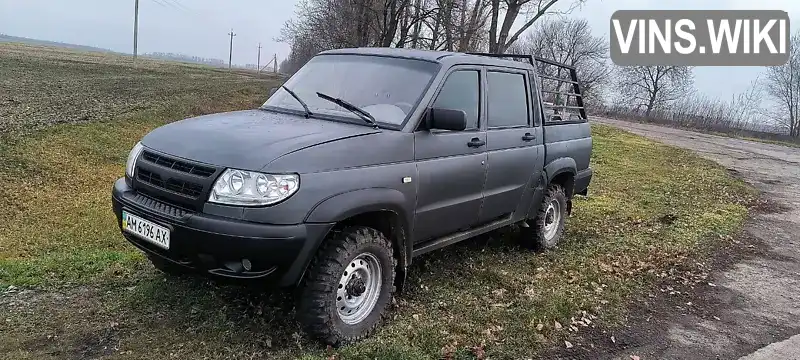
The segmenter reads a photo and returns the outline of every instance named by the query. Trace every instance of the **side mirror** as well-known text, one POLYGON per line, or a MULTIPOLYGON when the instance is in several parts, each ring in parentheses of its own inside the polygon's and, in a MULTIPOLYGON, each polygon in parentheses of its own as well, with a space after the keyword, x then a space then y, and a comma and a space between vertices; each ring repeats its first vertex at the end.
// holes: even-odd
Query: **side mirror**
POLYGON ((463 110, 459 110, 439 108, 431 108, 428 113, 427 124, 428 129, 436 129, 458 131, 462 131, 466 129, 466 114, 463 110))
POLYGON ((272 87, 274 88, 271 88, 269 92, 269 96, 271 96, 279 89, 276 87, 272 87))

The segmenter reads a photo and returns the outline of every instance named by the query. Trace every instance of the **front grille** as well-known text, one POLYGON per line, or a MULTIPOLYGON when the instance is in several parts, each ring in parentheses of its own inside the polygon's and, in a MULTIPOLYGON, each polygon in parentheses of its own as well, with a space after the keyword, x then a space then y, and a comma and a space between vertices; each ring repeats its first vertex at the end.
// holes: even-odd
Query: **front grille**
POLYGON ((131 199, 135 203, 143 207, 157 212, 166 215, 176 218, 182 218, 190 212, 181 208, 170 205, 160 201, 141 194, 137 192, 131 199))
POLYGON ((210 167, 194 164, 161 155, 147 151, 144 151, 142 155, 142 160, 178 171, 204 177, 208 177, 215 173, 215 169, 210 167))
POLYGON ((138 180, 156 187, 180 194, 188 196, 192 198, 196 198, 202 193, 203 185, 179 179, 170 178, 164 181, 160 175, 139 167, 136 170, 138 180))
POLYGON ((198 184, 177 179, 169 179, 166 184, 166 188, 171 191, 179 193, 188 195, 194 198, 198 197, 202 192, 203 188, 202 185, 198 184))
POLYGON ((141 168, 137 168, 136 171, 138 180, 152 185, 161 188, 165 188, 165 183, 158 174, 155 174, 147 170, 141 168))

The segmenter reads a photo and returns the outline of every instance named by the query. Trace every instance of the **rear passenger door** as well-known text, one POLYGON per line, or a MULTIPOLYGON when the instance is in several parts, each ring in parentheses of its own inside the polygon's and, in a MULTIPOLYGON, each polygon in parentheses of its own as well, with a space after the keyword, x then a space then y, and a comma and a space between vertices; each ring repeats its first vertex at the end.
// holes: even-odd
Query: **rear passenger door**
POLYGON ((541 127, 536 126, 540 117, 535 114, 535 96, 532 92, 531 79, 528 72, 522 69, 502 68, 488 68, 486 79, 487 117, 487 176, 484 188, 484 200, 479 217, 481 222, 490 221, 514 213, 516 218, 524 217, 534 190, 533 179, 539 176, 535 169, 540 168, 542 144, 541 127))

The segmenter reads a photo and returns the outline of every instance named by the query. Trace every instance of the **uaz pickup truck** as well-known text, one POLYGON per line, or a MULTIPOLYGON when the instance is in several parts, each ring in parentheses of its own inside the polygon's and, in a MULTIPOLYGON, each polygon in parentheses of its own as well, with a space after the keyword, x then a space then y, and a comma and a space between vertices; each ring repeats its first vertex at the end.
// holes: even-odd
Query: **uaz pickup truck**
POLYGON ((124 238, 147 255, 156 268, 168 273, 192 273, 229 278, 259 280, 297 290, 296 317, 309 334, 332 346, 353 342, 376 329, 395 291, 399 291, 414 257, 510 225, 519 226, 522 243, 538 249, 552 249, 560 239, 575 194, 586 194, 593 173, 589 167, 592 141, 574 68, 528 56, 453 53, 404 49, 360 48, 325 51, 315 56, 281 86, 272 90, 269 99, 258 109, 205 115, 168 124, 150 131, 130 152, 124 176, 113 184, 113 210, 124 238))

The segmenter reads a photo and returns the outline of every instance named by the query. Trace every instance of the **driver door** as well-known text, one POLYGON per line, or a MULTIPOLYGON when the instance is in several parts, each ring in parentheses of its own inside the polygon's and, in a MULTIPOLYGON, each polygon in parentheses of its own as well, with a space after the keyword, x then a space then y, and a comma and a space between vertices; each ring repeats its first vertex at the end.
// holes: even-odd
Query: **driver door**
POLYGON ((431 130, 420 130, 415 133, 415 160, 418 172, 418 191, 415 215, 414 238, 416 243, 422 242, 474 226, 477 222, 483 198, 483 190, 486 173, 486 132, 482 129, 483 107, 482 85, 483 71, 478 67, 459 67, 453 69, 445 78, 443 85, 439 88, 432 107, 463 110, 467 115, 467 128, 463 131, 431 130))

